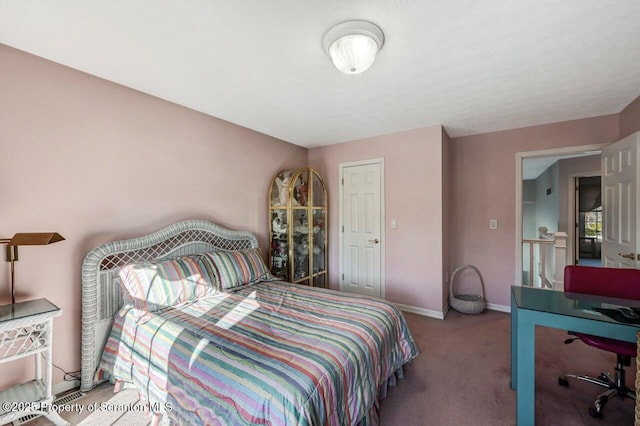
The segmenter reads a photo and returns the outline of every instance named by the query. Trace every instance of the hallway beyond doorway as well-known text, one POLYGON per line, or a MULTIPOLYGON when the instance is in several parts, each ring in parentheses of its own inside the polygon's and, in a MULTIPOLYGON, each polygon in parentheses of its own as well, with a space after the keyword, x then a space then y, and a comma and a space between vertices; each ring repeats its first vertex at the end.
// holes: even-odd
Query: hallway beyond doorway
POLYGON ((601 259, 597 258, 596 259, 590 258, 580 258, 578 262, 579 267, 580 266, 585 266, 600 267, 602 266, 601 261, 601 259))

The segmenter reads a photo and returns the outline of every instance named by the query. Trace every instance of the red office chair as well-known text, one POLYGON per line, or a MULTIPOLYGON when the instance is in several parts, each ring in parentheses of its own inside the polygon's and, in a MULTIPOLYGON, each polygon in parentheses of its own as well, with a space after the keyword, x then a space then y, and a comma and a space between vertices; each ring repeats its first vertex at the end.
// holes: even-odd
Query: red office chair
MULTIPOLYGON (((614 378, 608 373, 602 373, 597 378, 581 375, 570 374, 559 377, 559 385, 568 386, 568 378, 574 378, 598 385, 609 389, 597 396, 593 406, 589 408, 589 413, 592 417, 601 418, 603 409, 610 397, 616 396, 622 399, 627 398, 636 399, 636 393, 625 385, 625 372, 623 366, 631 366, 631 358, 635 358, 637 353, 636 343, 623 341, 580 333, 570 332, 575 338, 566 340, 565 343, 572 343, 576 338, 588 345, 617 354, 617 361, 614 378)), ((602 268, 570 265, 565 267, 564 274, 564 291, 566 292, 640 300, 640 270, 630 269, 602 268)))

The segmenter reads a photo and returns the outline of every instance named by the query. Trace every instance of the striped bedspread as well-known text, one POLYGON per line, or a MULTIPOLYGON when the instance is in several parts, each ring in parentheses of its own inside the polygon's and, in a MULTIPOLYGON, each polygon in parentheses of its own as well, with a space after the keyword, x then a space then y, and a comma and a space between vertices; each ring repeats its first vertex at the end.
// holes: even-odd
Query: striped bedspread
POLYGON ((376 406, 389 378, 406 363, 418 355, 418 351, 403 317, 395 306, 378 299, 278 282, 263 282, 232 292, 202 298, 193 303, 152 313, 131 309, 121 316, 117 315, 103 355, 100 367, 117 379, 133 384, 153 410, 181 424, 231 425, 254 424, 285 425, 355 425, 367 418, 372 407, 376 406))

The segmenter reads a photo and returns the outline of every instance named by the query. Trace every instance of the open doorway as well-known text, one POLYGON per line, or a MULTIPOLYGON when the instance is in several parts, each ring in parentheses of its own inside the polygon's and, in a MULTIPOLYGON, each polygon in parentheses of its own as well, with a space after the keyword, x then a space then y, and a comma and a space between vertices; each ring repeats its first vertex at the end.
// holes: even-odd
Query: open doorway
POLYGON ((544 286, 553 288, 560 277, 554 276, 555 262, 544 269, 548 276, 545 281, 541 260, 544 256, 538 247, 532 249, 533 245, 548 245, 547 255, 553 253, 549 247, 553 242, 541 240, 552 239, 555 232, 564 233, 566 246, 566 257, 562 264, 573 263, 580 258, 577 254, 579 248, 577 242, 580 234, 575 226, 576 220, 575 197, 575 177, 599 175, 601 166, 600 151, 608 144, 595 144, 593 145, 577 146, 516 153, 516 275, 515 279, 516 285, 544 286))
POLYGON ((584 176, 575 178, 575 236, 574 263, 583 266, 601 266, 601 258, 602 232, 603 228, 602 217, 601 186, 601 176, 584 176))

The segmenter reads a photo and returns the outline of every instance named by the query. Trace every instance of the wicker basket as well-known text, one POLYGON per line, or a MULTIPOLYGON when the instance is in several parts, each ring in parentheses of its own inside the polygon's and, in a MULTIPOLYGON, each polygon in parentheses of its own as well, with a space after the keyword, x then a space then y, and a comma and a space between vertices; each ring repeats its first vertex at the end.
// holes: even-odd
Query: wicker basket
POLYGON ((483 312, 486 307, 484 287, 484 282, 479 270, 475 266, 469 265, 464 265, 457 268, 452 274, 450 282, 450 288, 449 305, 456 311, 467 314, 478 314, 483 312), (480 279, 481 293, 480 295, 474 295, 466 294, 458 295, 454 294, 453 285, 456 275, 461 271, 468 268, 475 271, 480 279))

